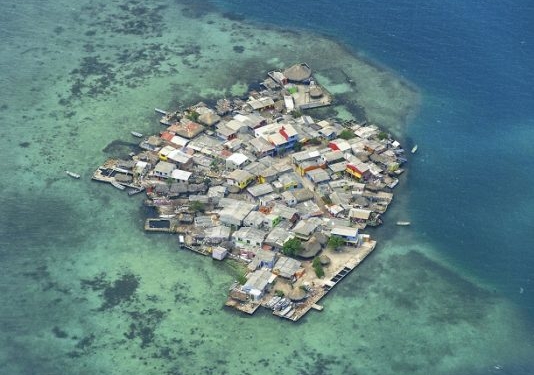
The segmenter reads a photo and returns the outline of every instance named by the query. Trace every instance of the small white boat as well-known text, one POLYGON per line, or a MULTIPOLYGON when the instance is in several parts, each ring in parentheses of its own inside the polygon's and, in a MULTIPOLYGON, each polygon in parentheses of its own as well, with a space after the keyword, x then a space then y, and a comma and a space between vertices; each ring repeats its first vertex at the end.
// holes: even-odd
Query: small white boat
POLYGON ((143 134, 135 131, 131 131, 130 133, 132 133, 130 134, 138 138, 142 138, 143 136, 143 134))
POLYGON ((124 190, 125 188, 125 186, 115 181, 111 181, 111 184, 116 188, 120 190, 124 190))
POLYGON ((80 175, 78 174, 67 170, 66 173, 69 176, 73 178, 78 179, 80 178, 80 175))
POLYGON ((412 155, 413 154, 417 151, 418 147, 417 143, 411 150, 412 155))
POLYGON ((401 226, 407 226, 411 225, 411 222, 407 221, 397 221, 396 225, 401 226))

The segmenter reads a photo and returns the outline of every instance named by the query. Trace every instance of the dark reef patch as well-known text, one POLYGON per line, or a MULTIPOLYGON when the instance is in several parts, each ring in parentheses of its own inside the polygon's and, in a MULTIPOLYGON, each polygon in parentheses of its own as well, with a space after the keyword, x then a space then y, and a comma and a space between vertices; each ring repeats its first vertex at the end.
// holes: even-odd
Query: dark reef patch
POLYGON ((108 154, 112 157, 122 158, 126 158, 130 152, 138 152, 139 148, 137 144, 120 140, 114 140, 105 147, 102 151, 108 154))
POLYGON ((60 338, 67 338, 68 336, 68 334, 63 330, 56 326, 55 325, 52 329, 52 333, 53 333, 55 337, 60 338))
POLYGON ((133 301, 141 278, 133 274, 129 273, 122 274, 119 278, 112 282, 108 281, 104 272, 90 279, 81 279, 80 282, 82 289, 87 289, 89 288, 94 291, 104 291, 101 295, 104 301, 98 310, 101 311, 110 309, 120 304, 133 301))
POLYGON ((130 301, 134 295, 139 285, 139 278, 132 274, 125 274, 111 284, 106 287, 103 294, 104 302, 100 309, 101 310, 112 308, 118 305, 123 302, 130 301))
POLYGON ((31 144, 30 142, 26 141, 22 142, 20 142, 19 145, 19 147, 24 148, 28 148, 31 144))
POLYGON ((233 51, 237 53, 243 53, 245 51, 245 47, 241 45, 234 45, 233 47, 233 51))
POLYGON ((222 17, 232 21, 241 22, 245 21, 246 19, 245 15, 232 12, 226 12, 222 14, 222 17))
MULTIPOLYGON (((165 318, 165 313, 154 308, 151 308, 144 312, 136 311, 128 311, 127 314, 132 318, 132 322, 129 326, 129 330, 124 335, 128 340, 140 339, 140 347, 145 348, 152 344, 155 338, 155 332, 160 322, 165 318)), ((170 351, 166 354, 169 355, 170 351)))

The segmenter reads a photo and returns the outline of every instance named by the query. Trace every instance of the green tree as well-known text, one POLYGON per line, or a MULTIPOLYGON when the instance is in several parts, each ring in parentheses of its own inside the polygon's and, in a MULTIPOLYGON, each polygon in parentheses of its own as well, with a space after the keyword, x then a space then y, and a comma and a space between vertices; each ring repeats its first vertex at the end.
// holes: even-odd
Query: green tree
POLYGON ((302 150, 302 144, 300 142, 296 142, 294 145, 294 148, 293 148, 295 152, 298 152, 302 150))
POLYGON ((205 208, 205 204, 203 202, 197 201, 192 201, 190 205, 191 210, 192 210, 195 212, 204 212, 205 208))
POLYGON ((345 244, 344 240, 341 237, 337 236, 334 235, 329 238, 327 245, 330 248, 334 250, 337 250, 345 244))
POLYGON ((186 117, 190 120, 194 122, 197 122, 200 115, 198 112, 194 111, 191 112, 190 111, 186 117))
POLYGON ((385 131, 380 131, 378 135, 378 139, 381 140, 387 139, 388 137, 388 133, 384 132, 385 131))
POLYGON ((339 135, 338 137, 346 140, 351 139, 355 137, 355 135, 353 131, 349 129, 344 129, 339 135))
POLYGON ((289 256, 293 256, 292 257, 300 253, 302 249, 302 244, 300 240, 296 238, 292 238, 284 243, 282 250, 282 254, 289 256))
POLYGON ((312 266, 318 278, 322 278, 324 275, 324 270, 320 260, 319 257, 315 257, 312 263, 312 266))

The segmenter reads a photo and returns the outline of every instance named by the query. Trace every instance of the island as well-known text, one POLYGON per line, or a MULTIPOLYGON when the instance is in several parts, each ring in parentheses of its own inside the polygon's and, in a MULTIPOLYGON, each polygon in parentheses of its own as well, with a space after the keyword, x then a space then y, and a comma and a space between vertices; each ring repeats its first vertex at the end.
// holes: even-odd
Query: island
POLYGON ((137 152, 131 152, 128 158, 108 160, 94 172, 92 179, 109 183, 131 195, 146 193, 144 203, 153 214, 146 218, 144 230, 176 234, 177 248, 235 263, 237 278, 229 288, 226 305, 251 315, 260 307, 272 310, 273 315, 296 322, 312 309, 323 310, 318 302, 339 282, 360 264, 376 248, 376 241, 362 231, 368 226, 378 226, 393 197, 392 191, 398 183, 407 159, 401 144, 379 126, 360 120, 319 119, 306 114, 307 110, 331 105, 334 98, 314 77, 309 65, 300 62, 284 70, 269 71, 265 80, 243 97, 222 98, 209 105, 202 102, 184 109, 169 111, 156 108, 163 129, 159 134, 146 137, 134 130, 131 135, 140 139, 137 152))

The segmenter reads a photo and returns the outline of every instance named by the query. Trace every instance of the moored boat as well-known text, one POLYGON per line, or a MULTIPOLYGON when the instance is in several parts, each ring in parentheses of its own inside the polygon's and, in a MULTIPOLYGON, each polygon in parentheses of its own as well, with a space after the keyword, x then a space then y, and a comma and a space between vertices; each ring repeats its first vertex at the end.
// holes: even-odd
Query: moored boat
POLYGON ((111 181, 111 184, 116 188, 120 190, 124 190, 125 188, 125 186, 115 181, 111 181))
POLYGON ((66 173, 69 176, 73 178, 78 179, 80 178, 80 175, 78 174, 67 170, 66 173))
POLYGON ((411 150, 412 155, 413 154, 417 151, 418 147, 417 143, 411 150))
POLYGON ((130 133, 134 136, 140 138, 144 137, 143 136, 143 134, 135 131, 131 131, 130 133))
POLYGON ((146 189, 144 188, 133 188, 135 189, 131 189, 128 191, 128 195, 130 196, 140 193, 146 189))
POLYGON ((411 222, 407 221, 397 221, 396 225, 401 226, 407 226, 411 225, 411 222))

